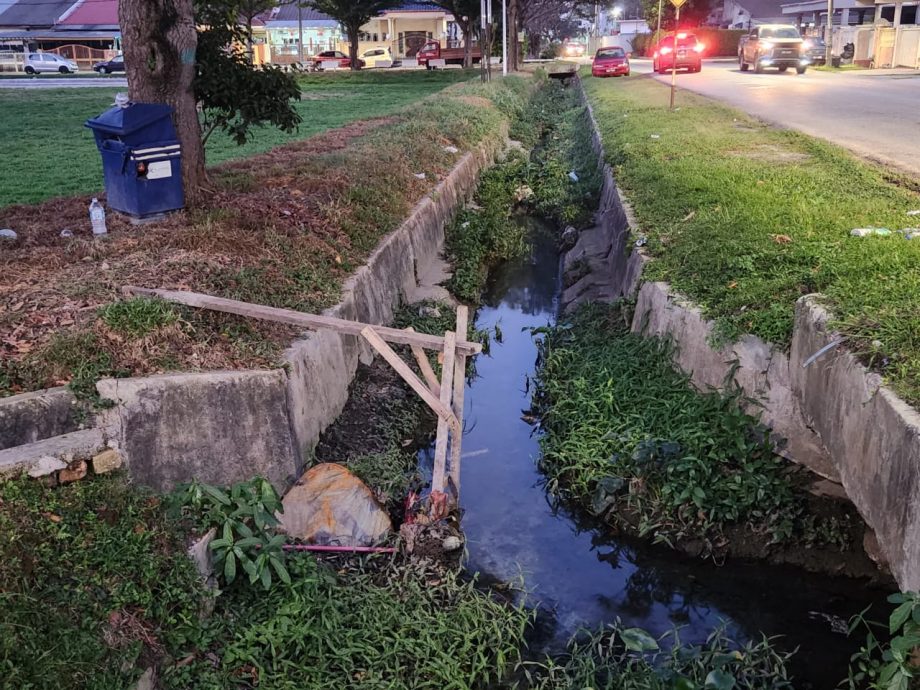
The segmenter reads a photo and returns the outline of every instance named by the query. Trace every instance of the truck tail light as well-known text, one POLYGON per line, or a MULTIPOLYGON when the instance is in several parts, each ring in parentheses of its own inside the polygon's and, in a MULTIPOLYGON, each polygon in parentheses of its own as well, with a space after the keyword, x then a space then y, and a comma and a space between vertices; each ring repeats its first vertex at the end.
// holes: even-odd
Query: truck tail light
POLYGON ((663 46, 660 48, 660 52, 662 55, 666 55, 672 52, 672 48, 667 46, 663 46))
POLYGON ((705 45, 701 43, 697 43, 694 47, 693 50, 698 53, 702 53, 705 49, 705 45))

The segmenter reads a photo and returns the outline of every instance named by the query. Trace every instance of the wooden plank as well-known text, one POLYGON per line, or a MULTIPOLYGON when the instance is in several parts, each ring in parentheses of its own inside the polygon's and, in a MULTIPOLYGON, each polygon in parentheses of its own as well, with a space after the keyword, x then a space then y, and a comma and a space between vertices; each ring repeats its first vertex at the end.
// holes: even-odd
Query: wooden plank
MULTIPOLYGON (((444 492, 446 487, 446 462, 450 434, 447 419, 439 418, 437 430, 432 481, 432 492, 444 492)), ((444 335, 445 344, 444 351, 444 360, 442 368, 440 399, 441 404, 450 409, 453 392, 453 384, 455 360, 455 349, 456 335, 450 331, 446 331, 444 335)), ((457 423, 453 436, 456 441, 462 432, 457 423)))
MULTIPOLYGON (((289 324, 312 329, 329 329, 350 335, 359 336, 368 324, 348 320, 222 298, 195 292, 152 289, 129 286, 122 286, 122 293, 129 296, 136 295, 157 297, 175 303, 193 307, 234 314, 241 316, 289 324)), ((404 330, 380 326, 373 326, 376 333, 385 341, 408 345, 416 345, 426 349, 444 351, 444 337, 418 333, 411 333, 404 330)), ((482 349, 481 344, 465 342, 457 343, 457 347, 465 355, 478 354, 482 349)))
POLYGON ((453 427, 458 425, 449 406, 442 403, 428 388, 425 384, 385 341, 379 336, 371 326, 366 326, 361 334, 368 342, 394 369, 439 417, 439 425, 443 422, 453 427))
MULTIPOLYGON (((456 498, 459 502, 460 490, 460 478, 465 386, 465 380, 467 357, 458 353, 455 364, 455 370, 453 382, 453 399, 452 403, 453 411, 461 431, 452 438, 449 470, 450 478, 456 498)), ((456 315, 456 332, 465 339, 467 333, 469 314, 467 306, 459 304, 456 315)))
MULTIPOLYGON (((423 348, 417 345, 411 345, 410 348, 416 360, 423 377, 427 383, 429 388, 435 396, 440 396, 440 386, 437 377, 423 348)), ((414 332, 414 328, 408 327, 406 331, 414 332)))

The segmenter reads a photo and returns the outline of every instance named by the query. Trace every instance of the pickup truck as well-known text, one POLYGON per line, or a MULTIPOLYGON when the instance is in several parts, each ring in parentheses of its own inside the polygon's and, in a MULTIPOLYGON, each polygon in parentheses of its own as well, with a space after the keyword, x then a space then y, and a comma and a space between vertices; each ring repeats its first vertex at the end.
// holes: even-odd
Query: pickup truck
POLYGON ((753 66, 755 73, 762 73, 764 69, 776 67, 782 73, 792 66, 798 74, 804 74, 810 61, 803 40, 796 26, 776 24, 772 25, 763 25, 753 28, 749 34, 741 37, 738 49, 739 68, 744 72, 753 66))
MULTIPOLYGON (((432 40, 425 43, 418 51, 416 56, 419 65, 431 69, 431 67, 428 63, 429 60, 444 59, 445 65, 454 64, 463 65, 465 49, 463 47, 455 48, 442 48, 439 41, 432 40)), ((471 47, 471 59, 473 64, 479 63, 481 59, 481 50, 477 47, 471 47)))

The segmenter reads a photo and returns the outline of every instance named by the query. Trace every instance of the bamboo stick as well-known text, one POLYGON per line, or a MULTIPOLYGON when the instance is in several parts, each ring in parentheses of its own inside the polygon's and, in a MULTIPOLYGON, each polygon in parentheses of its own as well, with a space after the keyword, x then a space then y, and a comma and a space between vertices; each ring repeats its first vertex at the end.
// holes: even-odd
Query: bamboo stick
MULTIPOLYGON (((432 481, 432 492, 444 492, 446 487, 446 462, 450 434, 447 418, 439 418, 437 430, 432 481)), ((453 393, 453 386, 455 359, 455 334, 451 331, 446 331, 444 337, 445 343, 441 382, 440 403, 450 410, 453 393)), ((460 435, 459 423, 453 428, 455 440, 460 435)), ((451 412, 451 416, 456 423, 456 418, 451 412)))
MULTIPOLYGON (((452 405, 454 413, 461 431, 452 438, 449 471, 456 499, 459 503, 460 491, 460 477, 465 386, 465 381, 467 357, 458 352, 455 364, 455 370, 453 382, 453 400, 452 405)), ((467 305, 458 305, 456 315, 456 331, 460 337, 465 339, 467 335, 469 315, 467 305)))

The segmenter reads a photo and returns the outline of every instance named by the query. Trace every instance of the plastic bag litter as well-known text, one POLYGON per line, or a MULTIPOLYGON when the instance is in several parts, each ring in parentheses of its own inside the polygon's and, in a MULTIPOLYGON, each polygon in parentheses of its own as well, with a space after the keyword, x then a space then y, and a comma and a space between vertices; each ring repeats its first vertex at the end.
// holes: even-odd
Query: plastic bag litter
POLYGON ((856 228, 850 231, 851 236, 858 237, 866 237, 871 235, 884 236, 888 236, 892 234, 890 229, 886 228, 856 228))
POLYGON ((568 173, 568 176, 570 180, 574 182, 578 182, 579 178, 576 172, 573 170, 568 173))
POLYGON ((422 179, 426 179, 426 173, 422 172, 423 173, 418 173, 414 174, 414 177, 421 180, 422 179))
POLYGON ((0 238, 14 240, 16 240, 18 237, 17 233, 11 229, 0 229, 0 238))
POLYGON ((459 150, 457 147, 450 145, 444 147, 444 151, 449 152, 447 153, 455 154, 459 152, 459 150))

